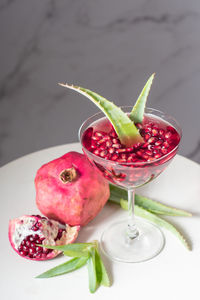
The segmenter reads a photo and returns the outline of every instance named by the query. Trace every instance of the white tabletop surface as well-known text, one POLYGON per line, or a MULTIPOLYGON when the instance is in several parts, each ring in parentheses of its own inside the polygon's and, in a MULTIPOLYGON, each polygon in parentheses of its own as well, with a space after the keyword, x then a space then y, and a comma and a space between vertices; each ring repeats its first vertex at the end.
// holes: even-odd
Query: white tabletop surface
MULTIPOLYGON (((1 248, 0 255, 1 270, 0 274, 1 300, 26 299, 30 300, 80 299, 129 299, 149 300, 153 299, 182 300, 190 299, 195 300, 200 298, 199 278, 200 274, 200 166, 184 157, 177 155, 169 167, 156 179, 144 187, 137 190, 136 192, 171 205, 193 212, 193 218, 173 217, 168 217, 188 238, 192 245, 192 252, 186 250, 180 242, 169 232, 163 230, 166 240, 165 246, 162 252, 151 260, 136 264, 128 264, 113 262, 104 257, 105 262, 113 281, 111 288, 100 287, 95 294, 90 294, 88 288, 87 268, 85 267, 72 273, 49 279, 34 279, 35 276, 65 261, 65 257, 61 256, 53 260, 41 262, 27 260, 17 255, 10 246, 7 233, 9 219, 26 214, 38 213, 35 202, 34 178, 37 170, 41 165, 72 150, 81 151, 80 144, 68 144, 47 149, 22 157, 0 168, 1 224, 0 238, 1 248)), ((115 220, 126 216, 126 212, 113 204, 107 204, 100 214, 79 233, 78 241, 83 242, 99 239, 102 232, 106 226, 115 220)))

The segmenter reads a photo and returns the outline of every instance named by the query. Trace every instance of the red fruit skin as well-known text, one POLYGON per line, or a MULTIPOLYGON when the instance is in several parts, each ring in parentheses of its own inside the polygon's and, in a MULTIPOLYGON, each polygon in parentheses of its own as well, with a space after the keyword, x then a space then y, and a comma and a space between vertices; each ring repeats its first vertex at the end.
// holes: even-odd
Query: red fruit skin
POLYGON ((77 152, 70 152, 44 165, 38 170, 35 178, 36 198, 36 204, 41 213, 51 219, 57 220, 62 223, 66 223, 72 226, 77 225, 84 226, 94 218, 101 210, 109 198, 110 194, 109 185, 108 183, 101 174, 89 161, 86 156, 77 152), (63 183, 59 176, 65 169, 69 169, 74 167, 78 176, 71 182, 63 183))
MULTIPOLYGON (((61 253, 63 251, 55 250, 54 250, 47 254, 39 258, 37 257, 33 257, 31 258, 27 256, 21 255, 19 250, 17 246, 16 245, 16 236, 21 237, 22 237, 22 240, 28 236, 27 232, 26 230, 30 230, 30 228, 27 223, 26 229, 25 231, 23 226, 22 228, 22 226, 24 221, 26 220, 26 221, 34 218, 37 222, 38 217, 34 215, 24 215, 24 216, 10 220, 9 222, 8 235, 10 243, 12 247, 17 253, 19 255, 24 258, 37 261, 52 259, 61 253)), ((61 238, 54 241, 50 238, 50 236, 52 229, 53 225, 55 230, 59 225, 57 222, 50 220, 45 219, 44 222, 44 229, 47 235, 48 236, 43 236, 44 231, 39 229, 38 231, 32 232, 32 234, 36 234, 41 235, 41 233, 44 240, 41 244, 55 246, 60 245, 64 245, 72 243, 75 241, 78 235, 80 228, 80 226, 76 226, 72 227, 66 224, 66 226, 64 229, 65 233, 63 234, 61 238), (49 221, 50 221, 51 225, 47 227, 46 227, 49 221)))

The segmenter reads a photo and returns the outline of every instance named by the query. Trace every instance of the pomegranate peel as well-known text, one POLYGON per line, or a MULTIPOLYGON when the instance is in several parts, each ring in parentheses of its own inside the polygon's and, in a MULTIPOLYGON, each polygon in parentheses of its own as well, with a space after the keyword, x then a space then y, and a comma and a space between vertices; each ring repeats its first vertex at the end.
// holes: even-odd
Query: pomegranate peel
POLYGON ((9 230, 8 234, 10 243, 12 247, 19 255, 28 259, 35 260, 43 260, 52 259, 62 252, 58 250, 52 250, 43 248, 37 245, 63 245, 73 243, 77 237, 80 226, 71 227, 68 225, 63 226, 59 222, 42 217, 38 215, 24 215, 24 216, 10 220, 9 223, 9 230))

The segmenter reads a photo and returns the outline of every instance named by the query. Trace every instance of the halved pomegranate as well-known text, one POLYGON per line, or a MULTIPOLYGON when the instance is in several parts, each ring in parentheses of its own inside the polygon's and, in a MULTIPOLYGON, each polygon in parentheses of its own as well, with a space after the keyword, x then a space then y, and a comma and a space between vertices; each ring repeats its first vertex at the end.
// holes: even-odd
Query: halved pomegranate
POLYGON ((9 221, 9 239, 12 247, 19 255, 28 259, 35 260, 43 260, 52 259, 62 252, 45 248, 38 246, 38 244, 55 246, 56 245, 61 245, 68 244, 74 242, 77 237, 80 226, 75 226, 71 227, 68 225, 63 226, 63 225, 56 221, 48 219, 39 215, 26 215, 9 221))

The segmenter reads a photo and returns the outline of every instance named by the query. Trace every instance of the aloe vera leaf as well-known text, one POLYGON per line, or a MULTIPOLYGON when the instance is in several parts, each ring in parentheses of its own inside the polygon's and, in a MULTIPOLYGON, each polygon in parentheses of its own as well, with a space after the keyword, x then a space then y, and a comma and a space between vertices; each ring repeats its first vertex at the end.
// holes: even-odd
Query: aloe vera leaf
POLYGON ((95 253, 96 271, 98 283, 102 285, 107 287, 111 286, 111 283, 107 272, 102 259, 101 258, 98 247, 98 242, 96 239, 93 243, 95 248, 95 253))
MULTIPOLYGON (((185 237, 170 223, 154 214, 148 211, 137 205, 134 206, 135 214, 140 217, 145 218, 150 221, 156 224, 157 225, 162 227, 168 230, 176 236, 188 250, 191 250, 191 248, 185 237)), ((125 200, 121 200, 120 203, 121 207, 126 210, 128 210, 128 202, 125 200)))
MULTIPOLYGON (((151 212, 158 214, 168 215, 171 216, 183 216, 188 217, 192 216, 192 214, 186 211, 169 206, 163 204, 159 202, 146 197, 141 196, 137 194, 135 194, 135 204, 140 206, 145 209, 146 209, 151 212)), ((110 185, 110 196, 109 200, 116 203, 120 204, 120 200, 122 199, 124 200, 128 199, 128 195, 126 190, 120 188, 113 185, 110 185)))
POLYGON ((135 123, 142 123, 145 109, 146 103, 150 90, 155 74, 156 73, 152 74, 145 85, 136 102, 129 116, 130 119, 135 123))
POLYGON ((90 255, 87 261, 88 271, 89 285, 89 289, 91 293, 94 293, 96 290, 98 286, 98 280, 96 270, 96 265, 95 254, 95 250, 93 247, 90 252, 90 255))
MULTIPOLYGON (((71 243, 73 244, 61 245, 54 246, 46 245, 37 245, 48 249, 50 249, 57 250, 65 252, 71 252, 82 253, 82 255, 87 256, 86 254, 93 245, 92 243, 71 243)), ((71 256, 70 254, 69 256, 71 256)), ((77 256, 79 256, 78 254, 77 256)))
POLYGON ((65 251, 64 252, 63 251, 64 255, 72 257, 80 257, 84 256, 88 257, 90 249, 94 246, 93 245, 92 243, 72 243, 74 244, 69 244, 69 245, 65 251))
POLYGON ((87 249, 84 250, 80 251, 75 250, 71 250, 63 251, 63 253, 65 256, 74 257, 84 257, 82 256, 87 257, 89 256, 89 250, 87 249))
POLYGON ((100 275, 98 278, 99 283, 104 286, 108 287, 111 286, 111 283, 107 272, 103 262, 97 249, 96 252, 96 265, 98 266, 98 270, 97 274, 101 274, 100 275))
POLYGON ((87 257, 76 257, 72 259, 51 269, 37 276, 36 278, 48 278, 56 276, 65 274, 76 270, 80 268, 84 265, 85 265, 88 259, 87 257))
POLYGON ((148 210, 154 213, 159 214, 167 215, 172 216, 180 216, 191 217, 192 215, 192 214, 186 211, 169 206, 167 206, 154 200, 141 196, 136 194, 135 197, 135 203, 143 208, 148 210))
POLYGON ((112 124, 122 144, 127 145, 125 146, 129 147, 136 143, 142 142, 144 141, 138 130, 134 124, 127 115, 126 113, 125 113, 118 107, 113 103, 109 101, 100 95, 90 90, 80 87, 72 85, 59 83, 61 86, 74 90, 79 93, 85 96, 89 99, 100 108, 103 113, 105 114, 112 124))

